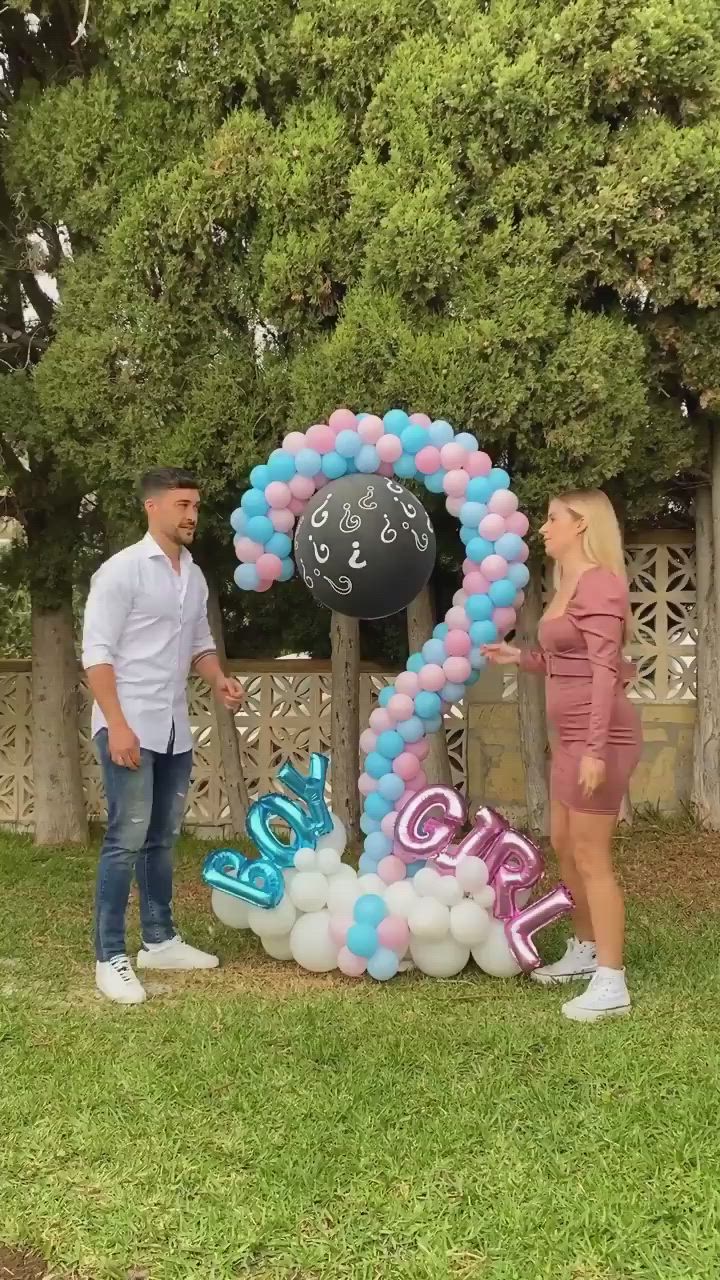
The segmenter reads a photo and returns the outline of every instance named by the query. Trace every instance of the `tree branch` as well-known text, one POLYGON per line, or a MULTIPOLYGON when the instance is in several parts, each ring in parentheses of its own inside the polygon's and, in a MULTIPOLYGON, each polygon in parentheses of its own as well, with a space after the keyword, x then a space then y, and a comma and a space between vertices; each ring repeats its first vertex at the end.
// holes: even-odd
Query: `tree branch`
POLYGON ((21 276, 21 281, 29 302, 35 311, 44 326, 51 326, 55 313, 55 304, 51 297, 42 289, 36 277, 32 271, 22 271, 21 276))

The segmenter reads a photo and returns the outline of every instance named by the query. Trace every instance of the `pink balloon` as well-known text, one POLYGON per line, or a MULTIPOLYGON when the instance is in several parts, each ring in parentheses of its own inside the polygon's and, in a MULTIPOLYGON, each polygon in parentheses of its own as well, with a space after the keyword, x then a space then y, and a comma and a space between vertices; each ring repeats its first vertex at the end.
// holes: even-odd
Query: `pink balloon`
POLYGON ((467 595, 464 589, 460 588, 455 593, 453 597, 453 607, 463 607, 467 600, 467 595))
MULTIPOLYGON (((449 469, 443 481, 444 493, 451 498, 458 498, 464 495, 469 482, 469 477, 466 472, 458 468, 449 469)), ((454 446, 444 446, 443 450, 440 451, 441 463, 444 449, 454 446)))
POLYGON ((431 426, 432 420, 426 413, 418 412, 410 415, 409 419, 411 424, 421 426, 427 429, 431 426))
POLYGON ((279 532, 290 533, 294 527, 295 521, 289 503, 287 508, 270 510, 268 514, 274 529, 279 532))
POLYGON ((506 577, 508 568, 508 563, 502 556, 495 554, 491 554, 483 559, 481 563, 481 570, 485 577, 489 579, 491 583, 506 577))
POLYGON ((452 442, 442 446, 440 451, 441 461, 441 465, 450 472, 454 470, 462 468, 467 455, 466 451, 462 444, 452 442))
POLYGON ((363 975, 367 966, 367 960, 350 952, 345 945, 339 951, 337 964, 338 968, 343 975, 350 977, 359 977, 363 975))
POLYGON ((497 540, 506 530, 505 520, 502 516, 495 514, 488 514, 480 521, 479 530, 480 536, 493 542, 497 540))
POLYGON ((416 466, 420 474, 425 475, 429 475, 433 474, 441 468, 441 457, 440 452, 436 447, 429 445, 420 450, 415 457, 416 466))
POLYGON ((258 585, 255 589, 258 593, 263 593, 267 591, 271 588, 272 584, 272 580, 261 580, 258 585))
POLYGON ((378 734, 393 728, 393 723, 392 719, 388 713, 387 709, 377 706, 372 712, 369 718, 370 727, 378 734))
POLYGON ((467 558, 463 562, 462 568, 463 576, 465 577, 472 572, 479 571, 477 563, 467 558))
POLYGON ((376 449, 381 462, 391 464, 398 460, 403 451, 400 439, 394 435, 385 435, 377 439, 376 449))
POLYGON ((256 568, 261 579, 271 582, 278 580, 282 572, 282 562, 279 556, 266 552, 261 555, 256 562, 256 568))
POLYGON ((511 607, 498 607, 493 610, 492 620, 501 635, 505 636, 515 627, 517 615, 515 609, 511 607))
POLYGON ((393 810, 391 812, 385 815, 381 821, 381 830, 384 835, 391 839, 393 839, 395 827, 398 817, 397 811, 393 810))
POLYGON ((463 464, 464 468, 470 477, 475 477, 488 475, 492 468, 492 461, 488 454, 482 451, 468 453, 463 464))
POLYGON ((445 638, 444 643, 448 657, 465 657, 471 652, 472 644, 468 631, 456 629, 450 631, 445 638))
POLYGON ((265 497, 270 507, 276 509, 283 509, 289 507, 293 495, 288 485, 279 481, 273 481, 267 487, 265 491, 265 497))
POLYGON ((346 408, 337 408, 329 417, 328 424, 336 435, 341 431, 346 430, 356 430, 357 426, 357 419, 354 413, 346 408))
POLYGON ((443 669, 448 681, 452 683, 462 684, 470 677, 472 668, 468 658, 461 656, 449 656, 443 665, 443 669))
POLYGON ((449 514, 455 518, 459 517, 462 508, 464 504, 464 498, 461 497, 457 498, 448 497, 446 501, 446 508, 449 514))
POLYGON ((449 786, 438 785, 427 788, 412 798, 403 809, 396 826, 396 841, 406 853, 417 859, 434 858, 447 848, 458 829, 463 825, 466 815, 466 807, 463 798, 449 786))
MULTIPOLYGON (((356 428, 362 442, 372 445, 376 445, 384 434, 384 425, 381 419, 375 415, 369 415, 361 420, 356 428)), ((388 461, 393 459, 380 459, 388 461)))
POLYGON ((490 582, 476 567, 475 570, 467 574, 464 579, 464 588, 467 596, 478 594, 487 594, 490 586, 490 582))
POLYGON ((300 432, 291 432, 284 439, 282 445, 282 449, 292 455, 297 454, 302 448, 306 447, 306 443, 304 434, 300 432))
POLYGON ((295 475, 289 482, 289 488, 294 498, 306 501, 314 494, 316 488, 315 482, 312 478, 300 475, 295 475))
POLYGON ((328 927, 328 932, 335 945, 339 947, 345 947, 347 935, 349 929, 353 923, 353 917, 349 915, 331 916, 328 927))
POLYGON ((515 914, 505 923, 505 933, 509 947, 521 968, 527 973, 538 966, 541 961, 532 939, 536 932, 559 919, 573 910, 575 905, 569 890, 563 885, 559 885, 552 891, 515 914))
POLYGON ((378 468, 378 474, 391 479, 394 475, 394 468, 392 462, 381 462, 378 468))
POLYGON ((525 537, 529 529, 529 522, 527 516, 521 512, 517 511, 507 517, 506 524, 506 528, 508 532, 516 533, 521 537, 525 537))
POLYGON ((525 542, 523 544, 515 559, 517 563, 524 563, 528 560, 529 556, 529 548, 525 542))
POLYGON ((371 729, 367 728, 361 734, 359 740, 360 750, 366 755, 375 750, 377 743, 377 736, 371 729))
POLYGON ((414 713, 414 702, 412 697, 402 693, 395 693, 389 701, 387 709, 391 717, 398 723, 409 719, 414 713))
POLYGON ((488 510, 490 513, 497 514, 506 519, 515 513, 518 508, 518 500, 516 495, 509 490, 497 490, 492 495, 488 503, 488 510))
POLYGON ((329 477, 325 475, 325 473, 321 471, 316 476, 314 480, 317 491, 329 483, 329 477))
MULTIPOLYGON (((388 855, 379 862, 377 869, 377 873, 382 881, 387 885, 398 882, 406 877, 406 873, 405 864, 398 858, 392 855, 388 855)), ((387 919, 381 923, 386 923, 387 919)), ((389 945, 385 943, 381 945, 389 945)))
POLYGON ((427 777, 425 771, 421 769, 418 772, 406 785, 411 792, 416 793, 427 787, 427 777))
POLYGON ((311 448, 322 454, 328 453, 334 449, 335 441, 335 433, 329 425, 323 424, 317 424, 310 427, 306 433, 307 447, 311 448))
POLYGON ((445 622, 451 630, 462 630, 469 631, 470 625, 470 621, 464 609, 459 606, 453 606, 447 613, 445 617, 445 622))
POLYGON ((516 895, 523 890, 532 888, 541 879, 544 869, 543 855, 537 845, 525 835, 508 827, 483 855, 488 871, 489 882, 495 891, 494 915, 499 919, 510 920, 517 912, 516 895))
POLYGON ((412 698, 416 695, 420 688, 418 677, 415 672, 407 671, 403 671, 397 677, 395 681, 395 686, 399 694, 407 695, 412 698))
POLYGON ((234 545, 236 554, 239 559, 246 563, 256 563, 260 557, 264 554, 264 548, 262 544, 256 542, 244 536, 236 539, 234 545))
POLYGON ((516 596, 514 603, 514 607, 516 612, 518 612, 525 602, 525 591, 519 591, 516 596))
POLYGON ((422 690, 432 692, 437 692, 443 687, 446 682, 442 668, 437 664, 426 664, 418 674, 419 683, 422 690))
POLYGON ((306 504, 306 500, 294 497, 289 508, 290 512, 295 516, 299 516, 304 511, 306 504))
POLYGON ((414 756, 420 761, 425 760, 430 751, 430 744, 427 738, 423 738, 413 743, 406 744, 406 751, 414 756))
POLYGON ((455 875, 457 864, 461 858, 472 857, 485 858, 486 853, 490 852, 501 835, 509 830, 507 822, 497 813, 485 805, 476 810, 473 828, 459 843, 453 844, 450 840, 433 858, 435 869, 442 875, 455 875))
MULTIPOLYGON (((402 916, 390 915, 383 919, 377 929, 378 939, 381 945, 393 951, 402 957, 407 949, 410 939, 410 932, 407 922, 402 916)), ((401 869, 401 875, 397 879, 403 879, 406 873, 404 864, 400 863, 401 869)))
POLYGON ((362 773, 358 780, 358 789, 361 794, 366 796, 377 790, 377 781, 365 773, 362 773))
POLYGON ((407 783, 417 774, 420 768, 420 763, 415 756, 406 751, 395 758, 392 768, 395 774, 407 783))

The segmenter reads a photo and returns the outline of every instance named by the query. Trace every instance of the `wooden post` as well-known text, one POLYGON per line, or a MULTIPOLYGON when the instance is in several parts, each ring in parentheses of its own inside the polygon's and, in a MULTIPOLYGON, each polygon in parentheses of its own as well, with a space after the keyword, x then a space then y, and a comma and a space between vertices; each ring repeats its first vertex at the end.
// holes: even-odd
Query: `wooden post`
MULTIPOLYGON (((539 676, 518 671, 518 715, 521 758, 524 767, 527 818, 531 829, 547 836, 549 829, 549 805, 547 779, 547 751, 548 747, 544 681, 539 676)), ((518 645, 537 644, 537 630, 543 611, 543 561, 536 561, 531 567, 531 576, 525 591, 525 602, 521 610, 517 635, 518 645)))
MULTIPOLYGON (((407 630, 410 653, 420 651, 423 645, 431 636, 435 623, 430 591, 426 586, 407 609, 407 630)), ((424 767, 429 783, 451 786, 452 782, 451 768, 444 726, 439 732, 430 736, 429 741, 430 748, 424 767)))
MULTIPOLYGON (((720 639, 717 626, 718 552, 715 542, 716 509, 720 503, 720 493, 716 496, 708 485, 698 487, 694 497, 695 523, 697 641, 697 694, 694 739, 692 801, 699 823, 712 830, 720 830, 720 639)), ((718 463, 714 459, 713 472, 718 463)), ((713 490, 716 482, 713 474, 713 490)))
POLYGON ((332 663, 331 668, 331 771, 333 811, 344 824, 349 834, 356 838, 359 833, 359 802, 358 781, 359 753, 360 649, 358 620, 333 612, 331 626, 332 663))
MULTIPOLYGON (((224 782, 230 813, 232 832, 235 836, 244 834, 249 802, 248 792, 243 770, 240 744, 233 712, 214 700, 214 711, 219 740, 224 782)), ((216 646, 218 658, 225 671, 227 662, 222 617, 217 588, 209 583, 208 619, 216 646)))

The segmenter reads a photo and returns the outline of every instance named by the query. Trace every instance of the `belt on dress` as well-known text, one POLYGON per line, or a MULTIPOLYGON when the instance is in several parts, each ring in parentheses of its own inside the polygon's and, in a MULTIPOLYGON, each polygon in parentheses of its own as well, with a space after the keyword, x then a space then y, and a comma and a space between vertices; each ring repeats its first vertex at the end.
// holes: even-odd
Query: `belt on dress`
MULTIPOLYGON (((545 659, 547 676, 573 677, 591 680, 593 672, 593 665, 589 659, 581 657, 566 657, 545 653, 545 659)), ((635 677, 636 669, 633 663, 623 661, 618 677, 623 684, 630 683, 635 677)))

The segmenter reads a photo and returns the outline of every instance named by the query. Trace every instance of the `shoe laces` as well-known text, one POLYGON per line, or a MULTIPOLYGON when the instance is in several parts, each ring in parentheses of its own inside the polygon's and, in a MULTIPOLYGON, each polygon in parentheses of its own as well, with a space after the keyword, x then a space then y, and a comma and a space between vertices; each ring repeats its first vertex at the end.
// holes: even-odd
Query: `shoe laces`
POLYGON ((133 972, 127 956, 125 955, 120 955, 112 958, 109 962, 115 973, 119 976, 122 981, 127 982, 132 981, 133 976, 133 972))

